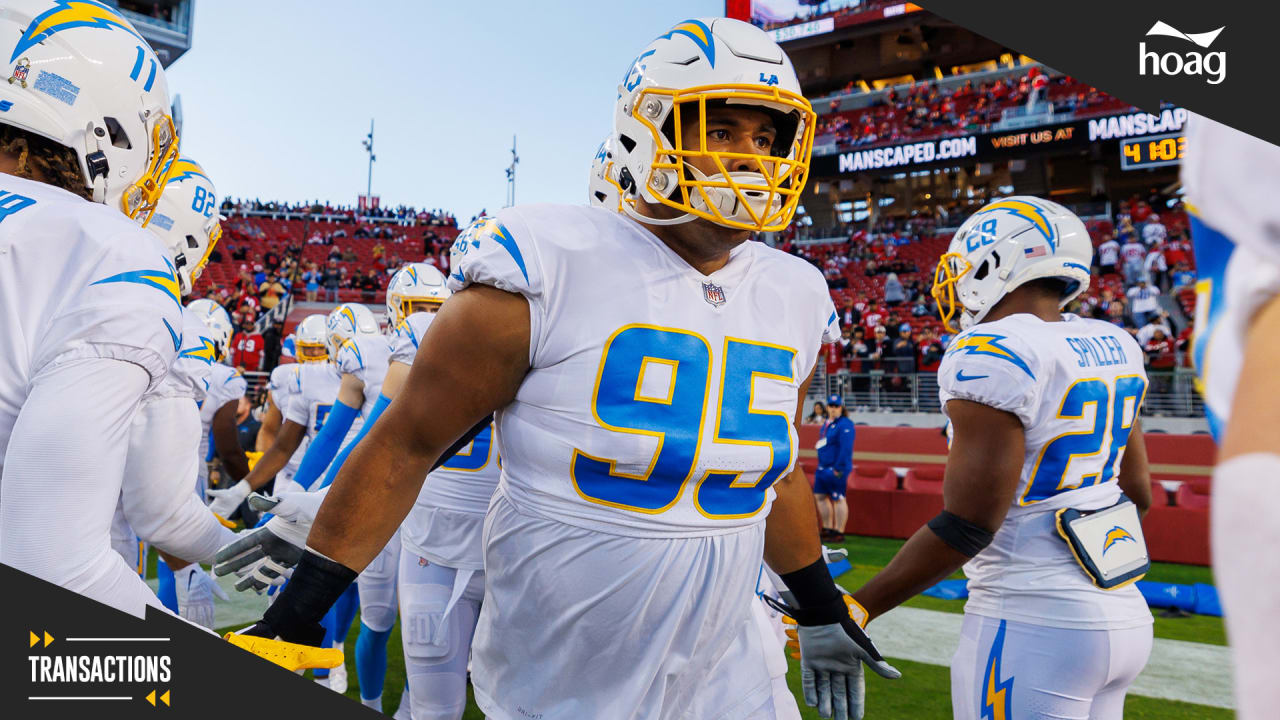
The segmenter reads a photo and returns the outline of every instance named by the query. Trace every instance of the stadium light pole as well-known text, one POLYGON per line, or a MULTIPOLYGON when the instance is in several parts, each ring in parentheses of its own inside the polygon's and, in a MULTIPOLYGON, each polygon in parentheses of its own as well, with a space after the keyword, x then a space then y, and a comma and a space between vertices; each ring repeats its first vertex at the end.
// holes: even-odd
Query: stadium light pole
POLYGON ((362 144, 369 156, 368 174, 366 196, 366 213, 372 209, 371 183, 373 165, 376 159, 374 152, 374 120, 371 120, 370 130, 362 144))
POLYGON ((516 149, 516 135, 513 135, 513 142, 511 150, 512 159, 510 164, 506 170, 507 180, 507 198, 506 207, 514 206, 515 202, 515 197, 516 167, 519 163, 519 159, 516 149))

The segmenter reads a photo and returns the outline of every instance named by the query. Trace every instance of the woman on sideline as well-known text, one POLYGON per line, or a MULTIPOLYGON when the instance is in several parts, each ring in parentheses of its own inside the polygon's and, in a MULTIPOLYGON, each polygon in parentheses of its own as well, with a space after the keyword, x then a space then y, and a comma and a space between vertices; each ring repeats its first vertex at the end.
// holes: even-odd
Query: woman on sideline
POLYGON ((828 415, 825 404, 820 400, 816 400, 813 405, 811 413, 805 419, 805 423, 817 423, 826 422, 828 415))

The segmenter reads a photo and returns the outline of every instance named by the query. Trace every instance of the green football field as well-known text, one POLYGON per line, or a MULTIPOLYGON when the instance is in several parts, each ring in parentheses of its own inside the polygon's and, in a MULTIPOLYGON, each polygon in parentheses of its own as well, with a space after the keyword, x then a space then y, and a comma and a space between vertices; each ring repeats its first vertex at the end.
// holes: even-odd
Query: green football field
MULTIPOLYGON (((898 681, 887 681, 867 672, 867 718, 911 718, 944 720, 951 718, 949 670, 943 666, 890 658, 904 676, 898 681)), ((1130 693, 1126 701, 1125 718, 1157 720, 1206 720, 1235 717, 1230 709, 1142 696, 1130 693)), ((854 589, 887 563, 903 541, 852 537, 841 546, 848 548, 852 569, 837 579, 845 588, 854 589)), ((1221 618, 1199 616, 1169 618, 1156 615, 1154 637, 1220 646, 1226 643, 1221 618)), ((404 683, 404 665, 397 624, 389 642, 388 669, 384 697, 384 709, 389 715, 397 708, 404 683)), ((1154 563, 1147 580, 1180 583, 1212 583, 1211 571, 1202 567, 1154 563)), ((962 613, 963 601, 918 597, 905 604, 910 607, 949 613, 962 613)), ((358 686, 353 659, 359 624, 357 620, 346 641, 349 676, 348 697, 359 701, 358 686)), ((792 659, 788 681, 801 706, 801 714, 806 720, 819 718, 817 711, 804 706, 800 695, 798 662, 792 659)), ((484 716, 471 702, 464 717, 468 720, 483 720, 484 716)))

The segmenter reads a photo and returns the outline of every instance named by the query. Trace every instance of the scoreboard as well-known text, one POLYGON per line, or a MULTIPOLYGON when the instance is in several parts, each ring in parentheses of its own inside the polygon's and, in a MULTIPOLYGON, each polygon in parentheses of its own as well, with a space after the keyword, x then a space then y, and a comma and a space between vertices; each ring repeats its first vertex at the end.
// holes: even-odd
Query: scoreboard
POLYGON ((1120 141, 1121 165, 1122 170, 1133 170, 1154 168, 1178 164, 1183 160, 1185 148, 1185 137, 1179 133, 1170 133, 1166 134, 1142 136, 1134 138, 1125 138, 1120 141))

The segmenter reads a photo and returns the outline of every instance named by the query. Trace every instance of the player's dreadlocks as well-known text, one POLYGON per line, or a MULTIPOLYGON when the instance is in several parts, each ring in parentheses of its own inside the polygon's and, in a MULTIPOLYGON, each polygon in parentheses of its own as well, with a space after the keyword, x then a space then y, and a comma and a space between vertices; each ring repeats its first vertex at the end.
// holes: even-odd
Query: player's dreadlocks
POLYGON ((76 156, 73 150, 41 136, 8 125, 0 125, 0 152, 17 156, 18 162, 13 174, 19 177, 40 181, 69 191, 87 199, 91 199, 91 190, 87 187, 76 156))

